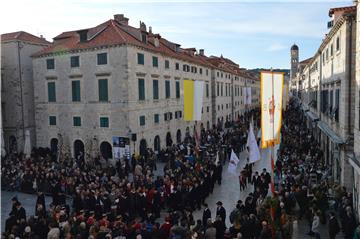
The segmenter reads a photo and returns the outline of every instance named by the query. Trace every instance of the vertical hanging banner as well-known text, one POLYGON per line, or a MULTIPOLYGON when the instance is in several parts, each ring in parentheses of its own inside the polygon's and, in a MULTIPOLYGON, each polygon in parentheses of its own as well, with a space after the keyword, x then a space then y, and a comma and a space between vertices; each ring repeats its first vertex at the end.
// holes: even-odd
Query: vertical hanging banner
POLYGON ((244 105, 247 105, 247 87, 243 87, 242 89, 243 101, 244 105))
POLYGON ((251 88, 252 87, 247 87, 246 90, 247 91, 246 95, 247 99, 246 97, 246 103, 249 105, 253 104, 252 103, 251 88))
POLYGON ((204 82, 202 81, 184 80, 184 120, 186 121, 190 121, 201 120, 202 111, 203 99, 204 82))
POLYGON ((264 148, 271 147, 275 145, 280 143, 280 133, 282 118, 282 103, 283 89, 284 73, 280 72, 261 72, 261 147, 264 148))

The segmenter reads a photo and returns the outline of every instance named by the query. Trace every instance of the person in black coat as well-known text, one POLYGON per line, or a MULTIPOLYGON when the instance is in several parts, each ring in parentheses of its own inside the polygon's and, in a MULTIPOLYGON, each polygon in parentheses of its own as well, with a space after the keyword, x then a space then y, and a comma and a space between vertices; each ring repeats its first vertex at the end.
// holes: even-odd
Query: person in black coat
MULTIPOLYGON (((36 205, 35 207, 37 207, 37 205, 41 204, 43 207, 44 211, 46 211, 45 200, 45 196, 43 192, 38 192, 37 195, 36 205)), ((35 209, 36 211, 36 208, 35 209)))
POLYGON ((222 220, 222 221, 225 225, 226 215, 226 211, 224 207, 221 205, 223 205, 221 201, 219 201, 215 204, 217 204, 217 207, 216 216, 220 216, 222 220))
POLYGON ((206 227, 208 219, 211 219, 211 212, 209 208, 208 209, 208 204, 204 204, 205 208, 203 212, 202 220, 204 227, 206 227))
POLYGON ((338 234, 340 230, 339 224, 333 212, 330 213, 329 226, 329 239, 335 239, 337 233, 338 234))

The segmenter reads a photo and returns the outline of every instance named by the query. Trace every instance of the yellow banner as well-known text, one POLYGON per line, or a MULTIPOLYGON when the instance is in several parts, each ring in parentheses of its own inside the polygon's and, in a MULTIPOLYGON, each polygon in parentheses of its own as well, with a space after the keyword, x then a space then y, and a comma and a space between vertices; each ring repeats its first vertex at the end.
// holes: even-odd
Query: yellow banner
POLYGON ((184 120, 187 121, 192 121, 194 117, 194 81, 190 80, 184 80, 184 120))

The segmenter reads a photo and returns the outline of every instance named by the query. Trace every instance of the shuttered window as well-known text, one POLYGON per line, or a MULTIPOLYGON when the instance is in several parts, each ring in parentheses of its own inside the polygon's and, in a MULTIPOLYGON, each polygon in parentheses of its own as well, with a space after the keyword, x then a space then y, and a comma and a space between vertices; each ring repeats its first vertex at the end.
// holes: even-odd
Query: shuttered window
POLYGON ((81 101, 80 88, 80 81, 76 80, 78 81, 72 81, 72 101, 75 102, 79 102, 81 101))
POLYGON ((99 97, 99 101, 104 102, 104 101, 108 101, 108 80, 106 79, 100 79, 98 82, 99 97))

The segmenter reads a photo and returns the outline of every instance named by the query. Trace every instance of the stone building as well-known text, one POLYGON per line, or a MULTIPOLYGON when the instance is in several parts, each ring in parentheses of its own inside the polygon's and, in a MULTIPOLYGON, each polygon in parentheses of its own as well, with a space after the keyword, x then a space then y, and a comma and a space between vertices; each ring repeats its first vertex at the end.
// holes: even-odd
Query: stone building
POLYGON ((238 95, 231 94, 234 78, 256 79, 239 71, 230 71, 226 66, 213 64, 214 57, 205 56, 204 51, 193 48, 181 48, 180 44, 171 42, 152 32, 142 21, 138 29, 127 24, 129 19, 119 14, 112 19, 92 28, 74 31, 64 32, 54 38, 52 46, 33 55, 34 77, 36 134, 38 146, 49 147, 56 151, 59 144, 69 147, 73 156, 77 156, 81 151, 90 156, 93 149, 97 147, 103 157, 111 158, 112 140, 114 136, 128 137, 132 139, 131 152, 144 152, 148 147, 157 151, 170 145, 184 140, 187 135, 193 134, 195 128, 211 128, 219 118, 232 120, 236 112, 240 112, 242 106, 232 102, 240 102, 238 95), (184 122, 183 117, 183 79, 204 80, 202 122, 184 122), (213 97, 219 84, 223 98, 213 97))
MULTIPOLYGON (((355 103, 354 132, 354 154, 351 156, 350 154, 349 161, 353 168, 354 178, 353 184, 354 200, 354 204, 358 213, 358 218, 360 218, 360 17, 357 17, 356 29, 356 37, 357 35, 356 44, 356 77, 355 98, 354 105, 355 103)), ((357 16, 360 16, 360 2, 357 0, 357 16)))
POLYGON ((329 169, 328 173, 331 180, 345 186, 348 190, 353 191, 355 196, 359 192, 354 183, 354 170, 350 163, 354 150, 354 144, 358 139, 354 138, 355 118, 355 92, 356 84, 355 75, 356 69, 355 65, 356 61, 356 42, 359 38, 356 32, 356 6, 350 6, 348 7, 332 8, 329 12, 331 20, 328 24, 330 30, 326 35, 314 56, 300 63, 296 73, 296 77, 292 79, 292 86, 296 85, 297 95, 301 101, 303 109, 308 119, 308 126, 312 129, 312 133, 320 144, 324 152, 325 162, 329 169))
POLYGON ((35 36, 25 32, 20 31, 1 35, 1 103, 3 135, 4 145, 7 152, 15 151, 20 152, 24 150, 25 137, 26 131, 30 131, 30 140, 31 146, 35 146, 35 138, 34 101, 33 79, 32 62, 31 55, 50 45, 44 38, 35 36))

